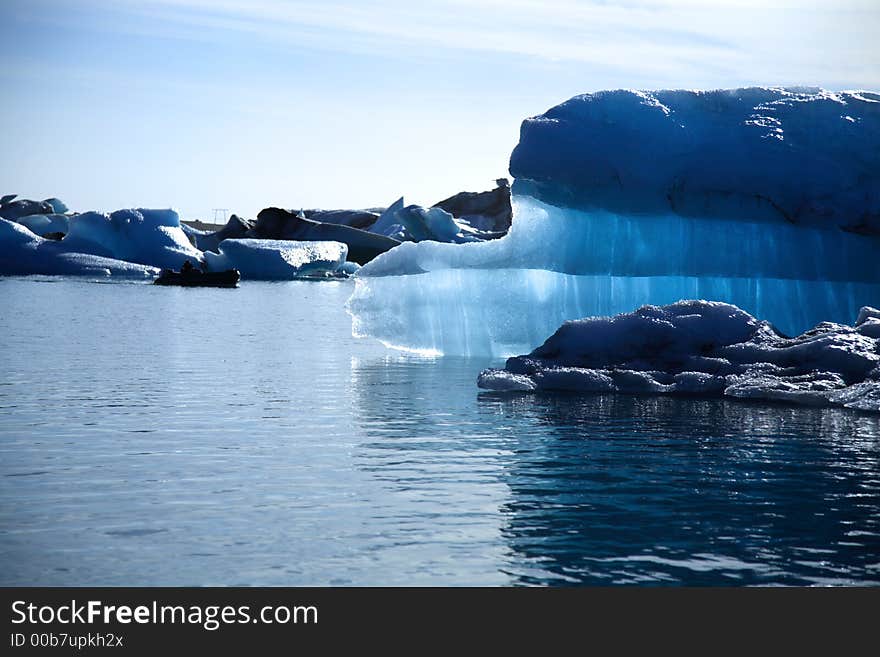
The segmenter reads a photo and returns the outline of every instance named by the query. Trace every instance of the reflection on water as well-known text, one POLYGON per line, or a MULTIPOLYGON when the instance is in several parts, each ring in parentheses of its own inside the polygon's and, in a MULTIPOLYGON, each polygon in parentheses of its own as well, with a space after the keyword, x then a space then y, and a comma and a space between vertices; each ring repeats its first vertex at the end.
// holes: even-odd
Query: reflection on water
POLYGON ((521 436, 503 477, 510 489, 510 501, 501 509, 507 520, 503 534, 515 553, 514 564, 541 566, 537 577, 526 568, 513 568, 523 583, 684 583, 696 585, 741 584, 839 584, 880 580, 880 478, 878 472, 880 437, 877 420, 839 411, 761 406, 726 400, 685 400, 663 397, 603 396, 580 398, 558 396, 481 400, 501 413, 531 417, 536 431, 521 436))
POLYGON ((164 290, 145 285, 97 285, 84 281, 0 279, 0 563, 0 584, 121 585, 252 584, 256 585, 563 584, 649 583, 732 584, 877 583, 880 579, 880 427, 876 418, 839 410, 816 410, 728 401, 650 397, 501 395, 478 392, 476 374, 490 361, 449 358, 431 360, 398 356, 371 342, 353 340, 343 306, 352 288, 348 283, 251 284, 236 290, 164 290))
POLYGON ((363 444, 362 467, 398 489, 434 493, 438 520, 444 520, 443 504, 462 510, 478 496, 502 501, 497 510, 504 549, 499 568, 517 584, 683 583, 692 585, 880 583, 880 423, 876 418, 834 409, 811 409, 728 400, 639 396, 511 395, 478 393, 476 406, 463 418, 459 411, 469 405, 470 394, 443 382, 461 381, 472 362, 446 358, 425 365, 401 358, 354 364, 355 391, 368 441, 363 444), (451 491, 441 491, 437 481, 447 482, 451 491), (447 389, 436 396, 424 392, 447 389))

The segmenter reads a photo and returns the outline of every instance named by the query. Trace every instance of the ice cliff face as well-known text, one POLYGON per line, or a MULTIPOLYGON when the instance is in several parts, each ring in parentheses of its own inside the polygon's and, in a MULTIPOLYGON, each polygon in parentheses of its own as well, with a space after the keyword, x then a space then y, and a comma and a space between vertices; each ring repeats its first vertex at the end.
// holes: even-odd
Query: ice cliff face
POLYGON ((510 160, 514 176, 514 223, 506 238, 485 244, 403 244, 373 261, 360 271, 350 306, 355 334, 372 336, 399 347, 450 354, 507 356, 532 350, 565 320, 626 312, 645 304, 670 304, 687 297, 729 302, 768 320, 785 333, 797 334, 822 321, 848 322, 863 305, 880 305, 880 269, 874 263, 880 240, 880 96, 868 92, 834 94, 818 90, 744 89, 728 91, 605 92, 580 96, 523 123, 520 142, 510 160))

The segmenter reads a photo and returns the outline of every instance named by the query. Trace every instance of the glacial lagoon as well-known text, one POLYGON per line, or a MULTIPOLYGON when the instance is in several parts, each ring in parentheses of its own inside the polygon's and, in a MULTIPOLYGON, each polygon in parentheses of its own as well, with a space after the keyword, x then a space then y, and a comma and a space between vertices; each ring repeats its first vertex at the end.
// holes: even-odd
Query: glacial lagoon
POLYGON ((880 584, 880 419, 873 414, 731 400, 622 395, 496 394, 477 389, 478 372, 504 363, 490 358, 424 358, 391 351, 372 340, 354 339, 345 305, 354 288, 353 281, 245 283, 235 290, 161 288, 142 283, 29 277, 0 279, 0 564, 0 585, 597 585, 610 584, 769 585, 880 584))

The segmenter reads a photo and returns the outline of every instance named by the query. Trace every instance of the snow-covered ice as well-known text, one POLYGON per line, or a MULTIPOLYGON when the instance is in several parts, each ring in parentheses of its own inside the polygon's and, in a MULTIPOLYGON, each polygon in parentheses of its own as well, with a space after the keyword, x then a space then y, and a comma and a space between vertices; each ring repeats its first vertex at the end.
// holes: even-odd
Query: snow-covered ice
POLYGON ((373 260, 358 272, 356 290, 349 303, 355 334, 372 336, 396 347, 451 354, 504 356, 531 350, 565 320, 625 312, 645 304, 668 304, 687 297, 730 302, 794 335, 822 321, 849 322, 862 305, 880 306, 880 272, 874 255, 880 251, 880 98, 877 94, 753 88, 727 91, 607 92, 580 96, 523 123, 520 142, 510 159, 514 180, 514 221, 508 236, 496 241, 472 244, 405 243, 373 260))
POLYGON ((233 268, 238 269, 243 279, 262 280, 287 280, 311 276, 319 276, 339 271, 344 265, 348 251, 347 245, 339 242, 329 241, 302 241, 247 239, 226 239, 219 244, 217 254, 210 252, 205 253, 206 264, 209 271, 221 271, 233 268))
POLYGON ((683 301, 662 307, 645 306, 634 312, 608 317, 596 317, 566 322, 539 347, 526 356, 509 358, 504 369, 489 369, 479 375, 478 386, 495 391, 533 391, 538 390, 719 395, 781 401, 816 406, 839 406, 880 412, 880 311, 864 307, 855 326, 824 322, 793 339, 780 333, 769 322, 761 321, 733 305, 706 301, 683 301))

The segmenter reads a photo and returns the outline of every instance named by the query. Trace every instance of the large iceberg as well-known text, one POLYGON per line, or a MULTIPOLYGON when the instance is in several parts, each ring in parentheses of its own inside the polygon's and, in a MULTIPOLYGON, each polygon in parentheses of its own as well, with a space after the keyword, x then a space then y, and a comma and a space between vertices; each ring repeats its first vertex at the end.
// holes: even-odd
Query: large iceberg
POLYGON ((205 252, 206 264, 209 271, 221 271, 233 268, 238 269, 243 279, 260 280, 287 280, 306 277, 321 277, 338 272, 345 263, 349 248, 344 243, 332 241, 305 241, 249 239, 225 239, 218 246, 219 253, 205 252))
POLYGON ((632 313, 567 322, 530 355, 509 358, 504 369, 487 369, 479 375, 478 386, 497 391, 554 391, 698 394, 783 401, 814 406, 838 406, 878 412, 880 403, 880 311, 866 307, 861 309, 855 327, 826 322, 793 339, 780 334, 769 322, 758 320, 735 306, 719 302, 683 301, 665 307, 645 306, 632 313))
POLYGON ((110 276, 118 277, 151 278, 158 274, 159 270, 152 267, 84 253, 67 251, 61 242, 44 239, 36 235, 25 226, 5 219, 0 219, 0 275, 29 275, 34 274, 57 275, 77 275, 103 277, 110 276))
POLYGON ((512 156, 514 222, 508 235, 498 241, 470 244, 406 243, 371 261, 358 273, 356 290, 349 304, 355 334, 373 336, 390 345, 435 353, 506 356, 530 351, 567 319, 626 312, 645 304, 666 305, 688 297, 729 302, 768 320, 784 333, 797 334, 822 321, 848 322, 862 305, 880 305, 880 270, 874 261, 880 242, 880 95, 867 92, 834 93, 813 89, 753 88, 721 91, 604 92, 577 97, 523 123, 520 142, 512 156))

